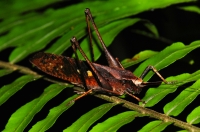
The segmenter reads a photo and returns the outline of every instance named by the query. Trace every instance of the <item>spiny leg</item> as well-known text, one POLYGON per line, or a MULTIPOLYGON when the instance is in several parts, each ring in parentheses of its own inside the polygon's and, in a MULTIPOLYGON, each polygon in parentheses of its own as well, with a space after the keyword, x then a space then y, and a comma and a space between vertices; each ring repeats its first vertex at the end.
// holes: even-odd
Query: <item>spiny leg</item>
MULTIPOLYGON (((122 68, 118 61, 116 61, 114 57, 110 54, 106 47, 104 42, 100 34, 96 25, 94 21, 91 13, 89 8, 86 8, 85 11, 86 19, 88 28, 89 26, 88 22, 89 23, 88 19, 90 20, 98 37, 100 42, 102 46, 107 60, 110 67, 122 68)), ((91 34, 89 36, 90 38, 90 40, 92 43, 91 38, 91 34)), ((90 31, 89 27, 88 30, 89 31, 90 31)))
POLYGON ((89 37, 90 50, 91 50, 92 61, 96 61, 94 59, 94 54, 92 40, 92 32, 91 32, 89 19, 90 19, 88 15, 87 14, 86 12, 85 15, 87 27, 87 29, 89 37))

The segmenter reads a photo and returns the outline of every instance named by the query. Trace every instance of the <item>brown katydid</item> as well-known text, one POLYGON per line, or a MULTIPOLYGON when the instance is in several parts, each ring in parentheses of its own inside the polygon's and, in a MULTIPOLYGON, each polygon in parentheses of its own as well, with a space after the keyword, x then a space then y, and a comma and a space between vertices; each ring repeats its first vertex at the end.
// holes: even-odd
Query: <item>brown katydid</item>
POLYGON ((88 31, 90 40, 90 44, 92 47, 92 37, 89 25, 89 22, 91 22, 101 44, 109 66, 106 66, 91 62, 86 55, 79 45, 77 40, 74 36, 71 40, 72 47, 76 57, 76 59, 59 55, 56 55, 48 53, 44 53, 40 52, 34 55, 29 61, 39 69, 46 73, 56 77, 67 81, 78 86, 86 88, 86 92, 84 92, 78 97, 74 101, 79 99, 84 96, 92 92, 97 92, 104 93, 112 95, 119 95, 127 94, 139 101, 142 101, 133 94, 140 94, 142 87, 152 84, 158 84, 158 82, 145 82, 141 79, 147 74, 149 70, 153 70, 161 79, 164 83, 169 84, 159 73, 153 66, 148 66, 141 75, 140 77, 135 76, 131 71, 125 69, 118 60, 111 55, 107 49, 101 36, 93 19, 92 15, 88 7, 85 11, 87 26, 88 31), (76 52, 77 48, 79 50, 86 61, 79 60, 76 52))

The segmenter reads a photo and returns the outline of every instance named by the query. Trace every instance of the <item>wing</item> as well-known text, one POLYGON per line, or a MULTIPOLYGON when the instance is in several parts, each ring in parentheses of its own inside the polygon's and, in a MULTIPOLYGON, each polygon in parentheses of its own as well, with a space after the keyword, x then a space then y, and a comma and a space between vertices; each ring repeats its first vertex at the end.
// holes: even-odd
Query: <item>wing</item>
MULTIPOLYGON (((44 72, 55 77, 71 82, 72 84, 83 85, 83 82, 81 78, 80 74, 78 70, 78 67, 74 59, 71 58, 58 55, 47 53, 40 52, 36 54, 30 59, 30 62, 34 65, 39 69, 44 72)), ((85 63, 81 63, 82 66, 87 69, 87 67, 83 64, 85 63)))
MULTIPOLYGON (((78 66, 75 59, 59 55, 58 55, 47 53, 40 52, 36 54, 30 59, 30 62, 34 65, 39 69, 44 72, 50 75, 67 81, 73 84, 83 87, 86 85, 88 89, 102 89, 101 87, 96 80, 96 77, 90 69, 86 62, 84 61, 80 61, 80 65, 83 72, 84 70, 84 73, 80 73, 81 71, 78 66)), ((101 67, 101 65, 93 63, 94 65, 103 77, 114 87, 120 86, 121 82, 121 81, 115 78, 110 72, 110 70, 104 70, 107 69, 113 69, 106 66, 101 67)), ((112 88, 107 90, 111 90, 112 92, 112 88)))

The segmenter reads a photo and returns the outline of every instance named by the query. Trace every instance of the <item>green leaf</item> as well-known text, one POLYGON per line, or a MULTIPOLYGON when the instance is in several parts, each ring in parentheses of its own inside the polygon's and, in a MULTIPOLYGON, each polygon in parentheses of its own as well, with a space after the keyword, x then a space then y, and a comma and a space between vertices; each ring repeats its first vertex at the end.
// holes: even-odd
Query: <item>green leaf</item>
POLYGON ((185 6, 181 7, 178 7, 181 9, 187 11, 194 12, 200 14, 200 8, 197 6, 185 6))
POLYGON ((179 132, 188 132, 188 130, 179 130, 181 131, 176 131, 179 132))
POLYGON ((13 95, 21 89, 23 88, 23 86, 30 82, 38 78, 33 77, 35 76, 29 75, 26 75, 22 76, 17 79, 13 82, 11 84, 5 85, 0 89, 0 96, 1 94, 0 99, 0 105, 1 105, 5 102, 13 95))
POLYGON ((130 59, 126 59, 121 62, 125 69, 126 68, 141 62, 157 54, 158 52, 150 50, 144 50, 146 51, 141 51, 141 52, 137 54, 133 57, 130 59))
POLYGON ((2 22, 0 24, 1 30, 0 28, 0 33, 3 33, 12 29, 12 28, 16 28, 14 27, 19 26, 23 24, 30 23, 33 21, 35 21, 39 19, 42 19, 43 17, 44 16, 40 14, 35 12, 31 12, 33 13, 29 13, 21 16, 22 15, 16 16, 15 16, 7 18, 2 22))
POLYGON ((145 132, 149 131, 154 132, 160 132, 164 130, 164 129, 172 123, 169 122, 157 121, 153 121, 151 122, 146 125, 141 129, 137 132, 145 132))
POLYGON ((187 117, 187 122, 190 124, 196 124, 200 123, 200 111, 199 113, 200 109, 200 106, 196 107, 187 117))
POLYGON ((7 75, 13 72, 12 70, 8 69, 1 69, 0 72, 0 77, 7 75))
POLYGON ((99 123, 90 130, 90 132, 106 132, 104 131, 109 132, 113 132, 117 131, 120 127, 125 125, 125 124, 129 123, 135 119, 135 117, 141 116, 142 115, 137 112, 133 111, 127 111, 122 113, 121 113, 115 116, 109 118, 103 122, 101 123, 99 123))
POLYGON ((46 6, 53 3, 57 2, 56 0, 40 1, 34 0, 30 1, 22 0, 14 1, 15 0, 11 1, 0 1, 0 7, 1 11, 0 14, 0 18, 4 18, 9 17, 14 15, 19 14, 23 12, 26 12, 34 9, 38 9, 38 8, 46 6), (8 11, 9 9, 9 13, 8 11))
POLYGON ((71 107, 74 103, 70 101, 74 101, 72 100, 74 99, 79 95, 75 95, 71 97, 70 97, 67 99, 62 103, 58 106, 54 107, 55 108, 50 109, 50 111, 46 118, 40 121, 39 121, 33 126, 32 127, 29 131, 30 132, 42 132, 46 131, 55 123, 57 119, 60 115, 71 107))
MULTIPOLYGON (((57 54, 62 54, 65 50, 71 46, 70 39, 73 37, 71 36, 76 36, 77 38, 81 38, 86 34, 85 31, 84 27, 86 26, 86 25, 83 18, 82 19, 80 18, 82 21, 82 23, 80 23, 75 26, 72 25, 71 27, 73 28, 72 31, 68 32, 64 35, 49 48, 46 50, 44 51, 47 52, 57 54)), ((71 22, 74 23, 74 21, 71 22)))
POLYGON ((64 132, 70 132, 68 131, 74 132, 72 131, 76 132, 74 131, 78 132, 78 131, 82 132, 87 131, 90 126, 96 121, 99 119, 106 113, 114 106, 117 104, 111 103, 106 103, 108 104, 104 104, 93 109, 82 116, 70 126, 66 129, 65 128, 64 132))
POLYGON ((148 28, 149 30, 149 32, 150 30, 152 34, 157 38, 159 37, 159 35, 158 31, 156 27, 153 23, 147 22, 143 24, 145 25, 144 26, 148 28))
POLYGON ((185 108, 186 107, 199 95, 200 81, 200 80, 197 80, 192 86, 187 88, 180 93, 174 100, 168 103, 164 106, 164 113, 167 115, 171 115, 176 116, 180 114, 185 108), (191 92, 191 88, 196 90, 193 91, 195 92, 191 92))
MULTIPOLYGON (((27 44, 18 48, 14 49, 9 58, 10 62, 13 63, 17 62, 22 59, 24 58, 22 57, 29 55, 29 54, 34 52, 36 48, 37 50, 45 47, 46 45, 47 44, 56 37, 63 33, 65 28, 63 27, 66 25, 63 25, 54 29, 47 29, 50 25, 51 27, 53 23, 54 25, 54 22, 50 22, 48 23, 47 23, 37 30, 40 30, 45 31, 47 31, 42 33, 41 31, 40 32, 40 33, 42 37, 39 36, 40 38, 35 37, 36 40, 32 39, 32 41, 30 42, 27 41, 27 44), (46 33, 47 32, 49 33, 46 33), (32 48, 33 47, 35 48, 32 48)), ((37 31, 30 31, 30 33, 34 33, 37 31)))
POLYGON ((43 107, 46 103, 61 92, 66 86, 64 86, 57 84, 52 84, 44 90, 43 94, 39 97, 26 104, 20 108, 15 112, 13 113, 8 121, 4 130, 2 131, 4 132, 19 131, 23 131, 33 118, 35 114, 37 114, 43 107))

